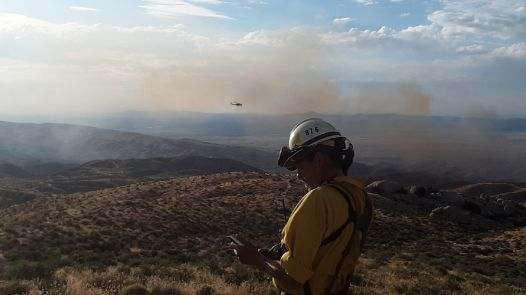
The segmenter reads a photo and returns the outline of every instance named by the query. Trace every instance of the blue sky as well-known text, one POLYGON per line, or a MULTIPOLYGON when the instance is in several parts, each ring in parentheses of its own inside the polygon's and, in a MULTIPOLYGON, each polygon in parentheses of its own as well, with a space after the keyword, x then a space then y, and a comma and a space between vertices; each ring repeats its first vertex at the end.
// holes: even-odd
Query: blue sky
POLYGON ((311 1, 233 0, 140 0, 136 1, 4 0, 0 4, 0 114, 73 112, 80 113, 138 110, 193 110, 217 112, 232 111, 225 102, 234 97, 247 103, 246 111, 271 113, 308 111, 356 113, 365 112, 389 112, 409 114, 498 115, 526 115, 526 85, 526 0, 466 1, 364 0, 311 1))
MULTIPOLYGON (((354 1, 244 1, 234 2, 226 1, 222 4, 198 3, 194 4, 233 19, 228 21, 220 18, 209 17, 205 19, 183 13, 173 13, 172 17, 166 18, 160 18, 145 14, 147 9, 140 7, 150 5, 147 1, 122 0, 118 1, 47 1, 31 0, 27 1, 13 0, 4 0, 0 5, 0 9, 4 12, 18 13, 41 19, 59 23, 70 22, 77 22, 85 24, 92 24, 101 23, 121 26, 140 25, 165 25, 182 23, 196 27, 196 31, 207 30, 217 33, 232 31, 240 33, 261 29, 275 29, 286 27, 307 25, 314 26, 329 26, 334 19, 352 18, 352 25, 363 28, 376 29, 382 26, 387 26, 399 29, 409 26, 421 24, 426 22, 427 13, 440 6, 437 1, 385 1, 367 5, 354 1), (96 9, 96 11, 83 10, 72 10, 71 7, 82 7, 96 9)), ((193 1, 171 1, 191 4, 193 1)))

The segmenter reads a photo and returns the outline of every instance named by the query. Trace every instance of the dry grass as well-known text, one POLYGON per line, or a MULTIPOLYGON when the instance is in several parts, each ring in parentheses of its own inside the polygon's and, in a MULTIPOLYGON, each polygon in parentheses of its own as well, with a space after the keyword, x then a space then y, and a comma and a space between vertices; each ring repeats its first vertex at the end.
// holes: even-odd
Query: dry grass
MULTIPOLYGON (((287 177, 250 173, 229 173, 200 177, 192 177, 135 184, 118 188, 34 201, 0 211, 0 294, 117 294, 127 286, 139 284, 150 290, 157 288, 185 294, 273 294, 269 279, 240 265, 224 250, 222 236, 233 233, 238 233, 260 245, 268 245, 277 240, 277 233, 285 221, 281 209, 281 197, 286 196, 287 208, 294 206, 303 189, 299 183, 287 177)), ((454 223, 429 220, 426 212, 409 204, 394 204, 379 198, 365 254, 354 281, 354 292, 358 294, 526 294, 526 230, 522 228, 506 228, 496 224, 484 229, 462 226, 454 223)))
MULTIPOLYGON (((108 267, 101 270, 65 268, 58 269, 48 281, 52 285, 45 285, 37 280, 10 282, 0 283, 0 294, 28 293, 33 294, 57 294, 80 295, 119 294, 128 287, 139 285, 150 291, 155 289, 169 291, 179 294, 199 294, 207 292, 213 294, 274 294, 269 281, 250 281, 239 284, 228 282, 228 277, 214 274, 205 268, 187 264, 182 264, 175 267, 158 267, 153 270, 140 267, 108 267)), ((239 271, 246 272, 238 266, 239 271)))

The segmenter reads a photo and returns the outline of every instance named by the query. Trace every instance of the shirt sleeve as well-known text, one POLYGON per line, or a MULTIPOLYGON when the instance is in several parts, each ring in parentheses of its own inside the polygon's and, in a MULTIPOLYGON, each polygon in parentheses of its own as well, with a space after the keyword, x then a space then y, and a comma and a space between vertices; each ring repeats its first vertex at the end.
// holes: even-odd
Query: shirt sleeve
POLYGON ((284 240, 290 250, 282 255, 281 260, 281 264, 289 276, 303 285, 314 274, 312 264, 317 253, 326 230, 326 211, 324 207, 323 200, 318 190, 313 190, 307 195, 302 203, 290 218, 284 236, 284 240))

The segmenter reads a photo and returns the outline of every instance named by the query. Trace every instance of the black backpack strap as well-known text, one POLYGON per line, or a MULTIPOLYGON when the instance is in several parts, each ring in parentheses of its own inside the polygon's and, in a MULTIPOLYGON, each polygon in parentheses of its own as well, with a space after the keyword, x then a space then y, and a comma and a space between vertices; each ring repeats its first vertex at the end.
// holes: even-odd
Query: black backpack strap
MULTIPOLYGON (((365 207, 364 208, 364 213, 357 216, 353 208, 349 198, 352 197, 352 193, 347 190, 346 188, 341 185, 333 183, 329 186, 336 188, 344 196, 348 203, 349 207, 349 212, 352 210, 352 215, 349 213, 349 217, 346 223, 344 224, 345 226, 352 222, 356 223, 355 224, 355 228, 342 254, 342 256, 336 267, 335 275, 328 286, 327 292, 330 292, 335 282, 337 276, 340 272, 344 261, 350 252, 353 239, 357 232, 357 230, 360 230, 362 234, 360 246, 360 252, 362 252, 365 241, 366 234, 370 224, 372 217, 372 205, 371 201, 366 192, 362 189, 364 196, 365 207)), ((350 278, 352 274, 346 278, 346 284, 348 285, 350 278)), ((339 231, 338 235, 340 234, 344 227, 340 227, 337 231, 339 231)), ((333 234, 329 235, 332 239, 333 234)), ((338 236, 333 238, 335 240, 338 236)))
MULTIPOLYGON (((327 185, 337 190, 346 201, 348 206, 348 217, 345 223, 327 237, 321 242, 321 246, 324 246, 336 240, 342 233, 347 226, 351 223, 355 223, 355 228, 342 254, 342 257, 337 265, 335 275, 331 282, 327 291, 330 292, 337 276, 340 271, 344 261, 350 251, 353 238, 357 232, 357 229, 361 231, 362 235, 360 247, 360 252, 362 252, 369 226, 372 219, 372 203, 366 191, 362 188, 361 190, 364 195, 364 203, 365 201, 364 213, 357 215, 352 204, 351 200, 353 197, 352 193, 342 185, 332 182, 327 185)), ((304 294, 308 295, 312 294, 310 288, 308 281, 303 286, 304 294)), ((346 280, 349 281, 349 276, 346 280)))
POLYGON ((372 220, 373 210, 372 206, 372 202, 366 191, 363 191, 365 200, 365 204, 364 213, 359 216, 358 217, 356 221, 356 226, 362 233, 362 235, 360 247, 360 251, 363 251, 363 249, 366 239, 367 234, 372 220))
POLYGON ((332 183, 331 183, 327 185, 335 189, 343 196, 347 203, 348 207, 348 217, 345 223, 343 224, 337 229, 333 232, 321 242, 321 246, 324 246, 336 240, 341 234, 347 226, 351 223, 355 222, 356 218, 356 214, 350 198, 349 193, 343 188, 339 185, 332 183))
POLYGON ((311 295, 312 293, 310 286, 308 281, 304 283, 303 288, 303 294, 306 295, 311 295))

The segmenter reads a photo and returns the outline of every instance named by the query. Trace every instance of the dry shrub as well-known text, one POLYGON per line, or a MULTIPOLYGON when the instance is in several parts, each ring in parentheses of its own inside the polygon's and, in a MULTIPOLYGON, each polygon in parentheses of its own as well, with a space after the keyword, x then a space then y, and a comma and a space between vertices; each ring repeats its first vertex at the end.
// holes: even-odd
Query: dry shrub
POLYGON ((0 294, 26 294, 30 291, 29 290, 28 286, 19 281, 13 281, 15 282, 11 282, 0 284, 0 294))
POLYGON ((38 295, 49 294, 44 291, 45 289, 41 280, 20 280, 16 281, 10 281, 6 282, 0 281, 0 294, 12 295, 19 294, 38 295))
POLYGON ((150 294, 149 290, 144 287, 145 286, 137 285, 132 285, 123 289, 121 292, 122 295, 146 295, 150 294))
POLYGON ((200 294, 204 295, 219 294, 274 294, 269 282, 265 281, 250 280, 237 284, 229 282, 224 276, 212 273, 209 269, 202 267, 186 264, 173 267, 150 267, 146 269, 139 267, 109 267, 104 270, 98 271, 86 269, 63 268, 55 272, 55 279, 65 285, 65 293, 69 295, 128 294, 157 294, 161 295, 168 294, 200 294))

